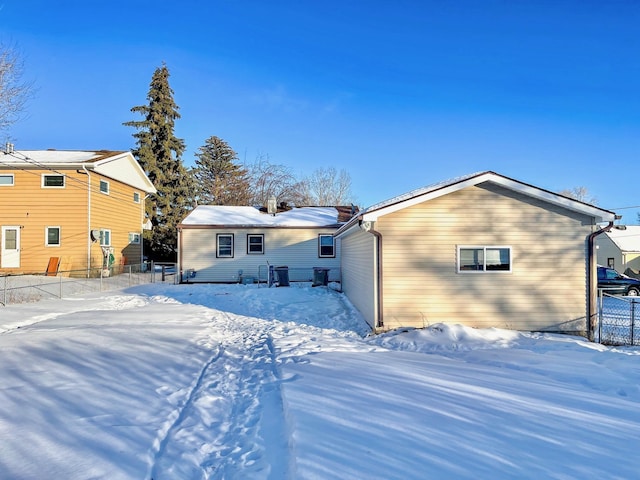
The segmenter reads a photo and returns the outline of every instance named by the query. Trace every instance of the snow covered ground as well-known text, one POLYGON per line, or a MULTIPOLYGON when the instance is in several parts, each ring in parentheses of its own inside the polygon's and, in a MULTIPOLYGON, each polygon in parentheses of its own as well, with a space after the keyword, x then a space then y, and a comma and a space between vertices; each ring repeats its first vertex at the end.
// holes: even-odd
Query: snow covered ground
POLYGON ((289 288, 259 288, 254 285, 153 285, 0 308, 0 479, 388 479, 637 478, 640 431, 640 349, 605 347, 574 337, 436 325, 427 329, 367 336, 367 326, 343 295, 329 289, 295 285, 289 288))

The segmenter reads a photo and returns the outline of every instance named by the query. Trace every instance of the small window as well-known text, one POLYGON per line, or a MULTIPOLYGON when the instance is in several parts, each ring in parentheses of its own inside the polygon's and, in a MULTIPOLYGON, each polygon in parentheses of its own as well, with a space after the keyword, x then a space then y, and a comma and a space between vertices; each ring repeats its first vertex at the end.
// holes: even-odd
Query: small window
POLYGON ((111 233, 110 230, 101 229, 100 232, 99 240, 100 242, 100 246, 110 246, 111 244, 110 237, 111 233))
POLYGON ((58 174, 54 175, 46 174, 42 174, 42 187, 47 188, 64 188, 65 184, 65 176, 58 174))
POLYGON ((46 236, 45 240, 46 242, 46 246, 50 246, 59 247, 61 243, 60 227, 46 227, 46 236))
POLYGON ((133 199, 134 203, 140 203, 140 194, 138 192, 134 192, 133 195, 133 199))
POLYGON ((264 254, 264 234, 248 234, 247 237, 247 254, 264 254))
POLYGON ((466 246, 458 248, 458 272, 466 272, 511 271, 511 248, 498 246, 466 246))
POLYGON ((221 258, 223 257, 227 258, 231 258, 234 256, 233 247, 233 234, 217 234, 216 238, 217 244, 217 257, 221 258))
POLYGON ((100 192, 105 194, 109 194, 109 182, 104 180, 100 180, 100 192))
POLYGON ((319 244, 319 257, 335 257, 335 246, 334 239, 333 235, 320 235, 318 240, 319 244))
POLYGON ((0 187, 5 186, 13 186, 14 184, 14 175, 12 174, 4 174, 0 175, 0 187))
POLYGON ((136 232, 130 232, 129 235, 129 243, 132 244, 140 244, 140 233, 136 232))

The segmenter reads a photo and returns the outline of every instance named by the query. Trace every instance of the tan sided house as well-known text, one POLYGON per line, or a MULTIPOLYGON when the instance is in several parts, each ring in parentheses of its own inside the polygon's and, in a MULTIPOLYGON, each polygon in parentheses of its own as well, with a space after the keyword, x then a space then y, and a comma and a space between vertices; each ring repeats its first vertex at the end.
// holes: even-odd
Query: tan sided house
POLYGON ((640 226, 636 225, 616 225, 614 228, 597 238, 596 243, 598 264, 612 268, 621 273, 630 273, 636 277, 640 271, 640 226))
POLYGON ((293 281, 305 281, 313 278, 315 268, 327 269, 328 281, 339 280, 340 268, 340 246, 334 241, 333 233, 350 218, 350 207, 294 207, 268 213, 267 209, 248 206, 197 206, 178 226, 178 259, 184 282, 239 282, 268 281, 268 267, 287 267, 289 279, 293 281))
POLYGON ((589 333, 595 317, 595 269, 594 238, 613 226, 613 213, 492 172, 487 171, 428 186, 367 208, 338 230, 336 237, 341 241, 342 289, 374 329, 385 330, 401 327, 422 327, 439 323, 459 323, 480 328, 495 327, 532 331, 550 331, 582 334, 589 333), (604 229, 597 225, 602 222, 610 222, 604 229))
POLYGON ((0 153, 0 273, 42 273, 48 270, 81 271, 93 267, 101 267, 106 256, 110 263, 142 263, 142 233, 144 218, 144 201, 146 194, 155 192, 155 188, 130 152, 102 151, 14 151, 9 145, 4 153, 0 153))

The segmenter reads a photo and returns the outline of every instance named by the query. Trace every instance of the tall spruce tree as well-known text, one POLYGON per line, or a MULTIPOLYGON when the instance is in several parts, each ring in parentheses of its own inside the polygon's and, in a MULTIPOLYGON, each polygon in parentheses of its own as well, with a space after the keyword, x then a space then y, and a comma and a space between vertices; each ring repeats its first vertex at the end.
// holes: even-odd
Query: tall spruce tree
POLYGON ((198 190, 198 203, 214 205, 248 205, 251 197, 249 180, 247 170, 236 163, 238 159, 236 152, 223 140, 216 136, 211 136, 206 141, 204 145, 198 149, 194 175, 198 190))
POLYGON ((142 115, 144 120, 124 122, 124 126, 136 127, 137 131, 134 135, 137 146, 132 152, 158 192, 149 196, 145 203, 146 214, 152 225, 152 231, 146 231, 144 235, 146 251, 154 260, 175 260, 175 253, 177 249, 177 225, 189 211, 193 201, 193 180, 190 172, 183 165, 181 157, 185 149, 185 142, 174 135, 175 120, 180 118, 169 83, 169 71, 164 63, 153 74, 147 98, 149 104, 133 107, 131 111, 142 115))

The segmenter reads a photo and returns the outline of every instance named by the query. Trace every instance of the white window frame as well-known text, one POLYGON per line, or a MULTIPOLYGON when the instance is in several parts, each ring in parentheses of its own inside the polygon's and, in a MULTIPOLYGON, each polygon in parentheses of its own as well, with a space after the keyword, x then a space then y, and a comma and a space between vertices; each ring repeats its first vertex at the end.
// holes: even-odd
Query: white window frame
POLYGON ((59 226, 49 226, 45 227, 45 246, 48 247, 60 247, 61 245, 61 227, 59 226), (58 243, 50 243, 49 240, 49 231, 55 229, 58 231, 58 243))
POLYGON ((100 229, 99 232, 99 245, 102 246, 111 246, 111 230, 107 229, 100 229), (105 239, 106 236, 106 241, 105 239))
POLYGON ((129 232, 129 243, 132 244, 140 244, 141 234, 138 232, 129 232))
POLYGON ((8 178, 10 179, 10 183, 4 183, 0 182, 0 187, 12 187, 15 185, 15 181, 14 174, 0 174, 0 178, 8 178))
POLYGON ((466 274, 471 274, 486 273, 490 274, 501 273, 511 273, 513 269, 513 250, 511 246, 505 245, 459 245, 457 248, 457 273, 466 274), (501 269, 487 268, 487 250, 508 250, 508 269, 501 269), (461 268, 462 250, 482 250, 482 269, 467 269, 461 268))
POLYGON ((133 199, 134 203, 139 204, 141 200, 140 199, 140 193, 138 192, 133 192, 133 199))
POLYGON ((109 195, 110 191, 110 185, 109 181, 101 179, 99 181, 99 189, 100 193, 107 195, 109 195), (106 188, 106 190, 103 190, 103 184, 106 188))
POLYGON ((247 234, 247 254, 250 255, 257 255, 264 254, 265 245, 264 244, 264 234, 247 234), (251 241, 252 238, 260 238, 260 250, 258 251, 251 251, 251 247, 256 245, 258 244, 252 244, 251 241))
MULTIPOLYGON (((218 233, 220 234, 216 234, 216 258, 234 258, 234 234, 222 234, 218 233), (221 254, 221 249, 220 238, 226 238, 230 238, 230 254, 221 254)), ((225 244, 224 247, 228 247, 225 244)))
POLYGON ((321 258, 335 258, 336 256, 336 246, 335 237, 331 234, 319 234, 318 237, 318 257, 321 258), (325 237, 330 237, 332 241, 332 254, 328 255, 324 254, 322 254, 322 238, 324 238, 325 237))
POLYGON ((43 188, 47 188, 58 189, 65 188, 66 184, 66 176, 63 174, 42 174, 41 179, 41 187, 43 188), (62 179, 62 185, 46 185, 45 179, 49 177, 61 177, 62 179))

